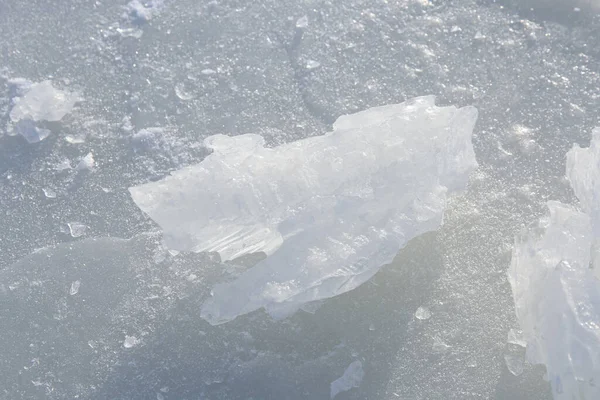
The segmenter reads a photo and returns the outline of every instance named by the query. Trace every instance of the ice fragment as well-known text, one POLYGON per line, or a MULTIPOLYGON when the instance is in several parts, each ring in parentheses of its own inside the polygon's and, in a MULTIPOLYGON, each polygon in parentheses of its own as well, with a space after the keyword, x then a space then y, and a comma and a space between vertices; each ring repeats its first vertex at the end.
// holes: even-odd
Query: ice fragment
POLYGON ((347 391, 353 388, 359 387, 364 377, 364 372, 362 364, 360 361, 353 361, 347 368, 341 377, 332 382, 330 386, 330 398, 332 399, 336 397, 339 393, 347 391))
POLYGON ((78 280, 73 282, 72 282, 69 293, 71 296, 76 295, 79 291, 80 286, 81 282, 78 280))
POLYGON ((140 343, 142 341, 140 340, 134 336, 130 336, 126 335, 123 345, 126 348, 130 348, 134 347, 140 343))
POLYGON ((52 199, 56 198, 56 192, 53 190, 49 188, 43 188, 42 190, 46 198, 52 199))
POLYGON ((430 318, 432 314, 431 315, 431 311, 428 308, 424 307, 419 307, 416 311, 415 313, 415 317, 420 320, 426 320, 430 318))
POLYGON ((321 64, 317 61, 313 60, 308 60, 306 64, 306 68, 309 70, 315 69, 320 67, 321 64))
POLYGON ((95 164, 95 161, 92 153, 90 152, 80 160, 76 168, 79 171, 90 171, 94 168, 95 164))
POLYGON ((296 21, 296 28, 300 29, 304 29, 308 27, 309 23, 308 15, 307 17, 306 15, 301 17, 296 21))
POLYGON ((384 106, 341 117, 335 122, 333 132, 266 149, 263 138, 252 133, 233 137, 218 135, 207 138, 204 144, 214 151, 200 163, 175 172, 162 180, 130 188, 131 195, 138 206, 162 227, 166 245, 174 250, 219 253, 223 261, 262 251, 268 256, 231 282, 218 285, 213 289, 213 296, 202 307, 202 316, 213 324, 222 323, 263 307, 274 317, 284 317, 298 310, 303 304, 337 295, 352 290, 369 279, 384 265, 392 261, 398 251, 411 239, 440 226, 448 195, 465 188, 469 174, 477 166, 471 142, 472 131, 477 117, 476 108, 436 107, 433 95, 413 99, 401 104, 384 106))
POLYGON ((78 222, 72 222, 67 224, 69 230, 69 234, 74 238, 77 238, 82 236, 85 235, 86 229, 87 231, 87 226, 78 222))
POLYGON ((51 81, 48 80, 31 85, 29 89, 24 96, 17 99, 16 103, 10 112, 10 117, 11 121, 16 122, 25 119, 29 119, 35 121, 59 121, 72 110, 76 102, 80 100, 77 95, 69 92, 60 90, 53 87, 51 81))
POLYGON ((600 289, 598 255, 600 239, 600 206, 598 200, 600 193, 600 129, 596 129, 589 148, 583 149, 576 145, 567 155, 567 176, 583 210, 557 202, 548 202, 549 215, 517 237, 509 273, 518 320, 523 330, 523 338, 527 345, 527 358, 531 363, 545 364, 555 399, 577 399, 588 400, 600 398, 600 387, 595 382, 600 382, 600 289))
POLYGON ((504 356, 507 368, 514 376, 518 376, 522 374, 524 370, 524 360, 522 355, 516 354, 511 353, 504 356))

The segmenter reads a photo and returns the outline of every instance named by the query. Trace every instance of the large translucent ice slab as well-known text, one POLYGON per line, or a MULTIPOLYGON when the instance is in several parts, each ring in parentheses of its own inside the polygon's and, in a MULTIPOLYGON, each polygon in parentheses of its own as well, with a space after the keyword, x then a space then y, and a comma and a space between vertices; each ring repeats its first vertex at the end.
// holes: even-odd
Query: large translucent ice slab
POLYGON ((225 322, 262 307, 275 316, 287 316, 305 303, 334 296, 355 288, 373 276, 381 266, 391 261, 401 247, 417 235, 437 229, 440 225, 448 194, 465 188, 469 173, 477 166, 471 142, 472 131, 477 117, 476 108, 436 107, 433 96, 414 98, 401 104, 384 106, 341 117, 335 122, 333 131, 323 136, 309 138, 267 149, 261 136, 249 134, 233 137, 217 135, 206 138, 205 145, 214 151, 201 163, 178 171, 160 181, 129 188, 137 205, 163 228, 166 245, 176 250, 218 252, 223 260, 230 260, 249 253, 264 252, 268 257, 233 281, 218 285, 202 310, 203 317, 213 324, 225 322))
POLYGON ((595 257, 599 235, 598 197, 600 193, 600 130, 595 130, 590 148, 584 149, 575 146, 567 155, 567 175, 584 211, 558 202, 549 202, 550 215, 517 238, 509 274, 516 306, 516 312, 527 342, 527 353, 529 361, 533 363, 545 364, 555 399, 600 399, 600 285, 597 262, 595 257))

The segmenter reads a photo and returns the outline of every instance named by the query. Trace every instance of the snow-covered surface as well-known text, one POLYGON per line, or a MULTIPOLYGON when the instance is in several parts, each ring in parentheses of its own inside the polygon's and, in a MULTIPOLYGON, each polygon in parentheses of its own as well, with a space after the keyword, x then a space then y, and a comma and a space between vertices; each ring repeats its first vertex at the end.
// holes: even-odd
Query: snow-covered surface
POLYGON ((590 148, 581 148, 577 145, 567 153, 567 176, 580 202, 583 212, 572 206, 553 201, 548 203, 550 214, 516 240, 509 277, 513 290, 517 314, 527 345, 527 355, 530 362, 545 364, 555 399, 600 399, 600 389, 596 384, 600 379, 600 284, 596 254, 600 240, 598 204, 600 193, 600 128, 594 131, 590 148))
POLYGON ((331 297, 352 290, 373 276, 382 266, 391 262, 399 250, 412 238, 438 228, 441 224, 447 196, 465 188, 470 173, 477 165, 470 138, 478 115, 475 108, 436 107, 433 96, 412 99, 401 104, 384 106, 341 117, 335 122, 331 133, 265 149, 262 136, 249 134, 232 137, 220 135, 208 137, 203 143, 214 152, 201 163, 173 173, 163 180, 131 188, 130 192, 137 205, 164 229, 166 246, 179 251, 218 252, 224 262, 249 254, 263 252, 268 256, 232 282, 218 285, 202 310, 202 316, 215 325, 263 307, 274 316, 285 316, 296 311, 305 303, 331 297))
MULTIPOLYGON (((467 399, 552 400, 551 384, 544 380, 545 367, 519 361, 525 349, 507 340, 509 330, 518 330, 511 288, 506 278, 515 233, 547 213, 547 200, 578 204, 565 175, 565 155, 574 142, 586 147, 592 127, 599 126, 600 22, 583 1, 509 0, 355 0, 165 1, 147 21, 127 12, 128 0, 0 0, 0 281, 7 289, 0 292, 0 398, 12 400, 49 399, 181 399, 328 399, 331 385, 355 359, 361 361, 366 373, 360 386, 339 394, 336 400, 463 400, 467 399), (480 110, 472 141, 479 165, 464 193, 449 200, 441 228, 413 239, 366 283, 344 294, 309 304, 289 318, 277 322, 260 310, 213 327, 199 315, 215 284, 233 281, 261 259, 253 254, 223 263, 213 254, 160 250, 160 227, 137 207, 127 190, 203 161, 209 153, 201 143, 211 135, 260 134, 269 148, 328 133, 337 117, 423 95, 436 95, 437 105, 473 106, 480 110), (23 96, 28 85, 48 80, 56 90, 80 94, 84 99, 59 121, 32 121, 35 127, 53 132, 36 144, 7 131, 15 98, 23 96), (76 167, 90 152, 95 162, 92 171, 76 167), (415 317, 418 307, 431 311, 428 320, 415 317), (148 246, 136 240, 155 231, 148 246), (30 282, 11 292, 9 282, 30 282), (136 338, 134 347, 123 347, 126 337, 136 338)), ((139 1, 144 8, 156 3, 139 1)))

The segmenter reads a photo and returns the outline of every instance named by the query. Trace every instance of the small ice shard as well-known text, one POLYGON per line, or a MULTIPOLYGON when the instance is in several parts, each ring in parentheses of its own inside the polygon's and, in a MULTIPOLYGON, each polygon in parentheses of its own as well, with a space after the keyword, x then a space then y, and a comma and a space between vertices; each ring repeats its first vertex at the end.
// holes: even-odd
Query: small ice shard
POLYGON ((505 355, 504 357, 507 368, 514 376, 518 376, 522 374, 524 370, 524 360, 523 355, 510 353, 505 355))
POLYGON ((73 281, 70 288, 69 293, 71 296, 76 295, 79 291, 79 290, 81 283, 78 279, 77 281, 73 281))
POLYGON ((317 61, 313 60, 308 60, 306 64, 306 69, 310 70, 314 69, 319 68, 321 64, 317 61))
POLYGON ((56 198, 56 192, 53 190, 49 188, 43 188, 42 190, 46 198, 52 199, 56 198))
POLYGON ((508 333, 507 342, 507 343, 516 345, 525 348, 527 344, 523 337, 523 332, 520 330, 510 329, 508 333))
POLYGON ((203 69, 201 72, 201 74, 209 76, 209 75, 213 75, 217 73, 215 70, 211 69, 203 69))
POLYGON ((86 229, 87 231, 87 226, 78 222, 72 222, 67 224, 69 230, 69 234, 74 238, 77 238, 82 236, 85 235, 86 229))
POLYGON ((9 114, 11 121, 16 122, 20 120, 27 119, 35 121, 60 121, 64 116, 70 112, 74 106, 80 99, 77 95, 69 92, 60 90, 53 87, 51 81, 48 80, 31 85, 26 93, 18 99, 9 114))
POLYGON ((433 340, 432 351, 435 353, 444 353, 448 351, 448 350, 451 346, 446 343, 438 336, 435 336, 433 340))
POLYGON ((419 307, 416 311, 415 313, 415 317, 420 320, 426 320, 430 318, 431 316, 432 315, 430 310, 426 307, 419 307))
POLYGON ((308 27, 309 23, 308 15, 307 17, 306 15, 301 17, 296 21, 295 27, 299 29, 304 29, 308 27))
POLYGON ((218 252, 222 261, 231 260, 246 254, 263 252, 268 256, 233 281, 217 285, 200 314, 212 324, 223 323, 263 307, 274 317, 284 317, 293 313, 306 303, 335 296, 353 289, 370 279, 383 265, 390 263, 397 253, 410 239, 440 227, 448 196, 465 188, 470 173, 477 165, 471 142, 472 131, 477 117, 476 108, 436 107, 433 95, 340 117, 335 123, 333 132, 266 149, 263 137, 251 133, 234 137, 216 135, 205 139, 205 146, 214 151, 200 163, 177 171, 162 180, 130 188, 132 198, 139 207, 162 227, 166 246, 179 251, 218 252))
POLYGON ((517 237, 509 270, 509 278, 512 288, 517 317, 523 332, 523 339, 527 344, 527 359, 532 363, 545 365, 555 399, 573 399, 590 400, 600 398, 600 387, 595 383, 600 381, 600 280, 598 251, 600 240, 600 206, 598 200, 600 196, 600 129, 595 129, 589 149, 576 146, 567 153, 567 176, 583 210, 554 201, 548 203, 549 214, 517 237))
POLYGON ((81 144, 85 142, 85 137, 83 136, 77 136, 67 135, 64 140, 71 144, 81 144))
POLYGON ((142 341, 134 336, 130 336, 126 335, 123 343, 123 347, 128 348, 132 348, 139 344, 142 341))
POLYGON ((76 168, 79 171, 92 171, 95 165, 95 161, 92 153, 90 152, 80 160, 76 168))
POLYGON ((174 89, 176 96, 180 99, 185 101, 194 98, 194 94, 191 92, 190 88, 188 88, 185 82, 179 82, 175 85, 174 89))
POLYGON ((47 129, 37 127, 34 121, 30 119, 24 119, 19 121, 12 127, 14 134, 19 134, 25 138, 28 143, 36 143, 41 141, 48 137, 51 133, 51 131, 47 129))
POLYGON ((337 379, 330 384, 330 398, 332 399, 336 397, 339 393, 347 391, 353 388, 359 387, 364 377, 364 372, 363 367, 361 362, 357 360, 351 363, 347 368, 341 377, 337 379))

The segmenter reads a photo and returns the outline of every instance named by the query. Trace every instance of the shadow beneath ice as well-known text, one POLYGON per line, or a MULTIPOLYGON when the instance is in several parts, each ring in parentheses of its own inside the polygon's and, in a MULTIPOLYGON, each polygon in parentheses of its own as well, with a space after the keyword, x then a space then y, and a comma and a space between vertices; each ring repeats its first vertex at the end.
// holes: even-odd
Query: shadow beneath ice
POLYGON ((552 400, 553 398, 549 383, 542 378, 545 373, 545 368, 542 366, 535 366, 525 363, 523 373, 518 376, 514 376, 506 367, 503 370, 496 388, 495 400, 552 400))
POLYGON ((337 399, 378 398, 378 393, 388 380, 389 369, 398 348, 402 347, 415 311, 426 299, 431 285, 439 274, 441 260, 435 245, 435 234, 427 234, 412 241, 401 251, 392 264, 385 267, 371 280, 355 290, 325 301, 314 313, 300 311, 286 320, 274 321, 262 311, 243 316, 223 325, 211 326, 199 317, 200 307, 211 287, 204 286, 180 300, 166 314, 158 316, 156 323, 142 346, 121 350, 122 356, 107 379, 90 398, 97 400, 109 398, 120 399, 274 399, 329 399, 330 383, 342 375, 347 366, 354 360, 361 360, 366 374, 360 387, 339 395, 337 399))

